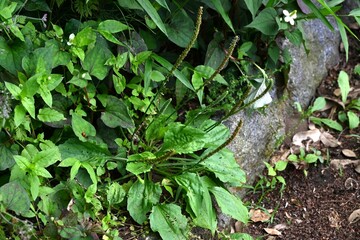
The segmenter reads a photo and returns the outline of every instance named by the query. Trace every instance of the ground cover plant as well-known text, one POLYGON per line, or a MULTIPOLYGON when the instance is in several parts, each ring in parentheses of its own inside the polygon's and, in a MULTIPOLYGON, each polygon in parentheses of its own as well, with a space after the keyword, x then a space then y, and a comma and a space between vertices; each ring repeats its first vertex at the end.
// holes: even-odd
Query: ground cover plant
MULTIPOLYGON (((346 26, 335 14, 342 1, 319 2, 322 7, 318 9, 311 1, 303 1, 313 12, 307 15, 299 13, 298 1, 240 1, 236 2, 200 1, 183 2, 171 1, 69 1, 21 1, 1 0, 0 71, 1 107, 0 158, 0 236, 18 239, 74 239, 89 238, 119 239, 127 233, 137 236, 150 231, 157 232, 164 239, 187 239, 193 226, 208 229, 214 236, 218 229, 213 199, 222 212, 244 223, 249 219, 248 209, 239 198, 228 191, 226 186, 241 187, 246 183, 246 175, 237 164, 232 153, 225 148, 241 128, 241 121, 233 133, 221 122, 234 113, 249 108, 261 108, 272 100, 268 92, 272 85, 274 74, 281 72, 291 61, 285 51, 280 51, 275 40, 278 35, 283 35, 296 45, 305 44, 300 29, 294 23, 317 16, 332 29, 325 15, 335 15, 346 50, 347 48, 346 26), (123 226, 140 226, 138 231, 121 231, 123 226)), ((238 239, 249 238, 249 235, 236 234, 231 237, 238 239)), ((351 14, 357 18, 360 13, 355 11, 351 14)))

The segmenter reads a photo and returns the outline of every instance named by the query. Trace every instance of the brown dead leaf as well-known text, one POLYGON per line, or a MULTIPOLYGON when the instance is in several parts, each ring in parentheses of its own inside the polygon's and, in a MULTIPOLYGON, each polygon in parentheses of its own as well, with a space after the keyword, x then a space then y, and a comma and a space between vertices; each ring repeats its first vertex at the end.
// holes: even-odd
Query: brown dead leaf
POLYGON ((250 219, 254 222, 264 222, 269 220, 271 216, 270 214, 266 213, 259 209, 251 209, 249 212, 249 213, 251 217, 250 219))
POLYGON ((330 133, 326 132, 322 132, 320 136, 320 139, 323 144, 327 147, 337 147, 342 144, 333 136, 330 133))
POLYGON ((334 228, 340 228, 340 226, 341 220, 339 215, 338 212, 336 212, 333 208, 328 217, 329 223, 330 221, 330 226, 334 228))
POLYGON ((330 166, 336 170, 342 169, 348 166, 349 165, 355 167, 359 165, 360 165, 360 160, 343 159, 334 159, 330 161, 330 166))
POLYGON ((301 143, 305 140, 311 140, 314 142, 316 142, 320 140, 321 133, 319 129, 315 128, 316 129, 306 131, 302 131, 297 133, 293 136, 292 143, 295 145, 299 146, 303 146, 303 143, 301 143))
POLYGON ((264 229, 268 234, 276 236, 280 236, 281 234, 281 232, 273 228, 264 228, 264 229))
POLYGON ((283 230, 288 228, 286 224, 278 224, 274 226, 274 229, 279 230, 283 230))
POLYGON ((358 210, 353 211, 348 218, 349 223, 351 224, 357 222, 359 219, 360 221, 360 209, 356 209, 358 210))
POLYGON ((356 156, 355 152, 349 149, 343 149, 342 152, 346 157, 355 158, 356 158, 356 156))
POLYGON ((338 88, 334 90, 333 94, 338 97, 341 95, 341 92, 340 88, 338 88))
POLYGON ((360 164, 358 164, 355 169, 356 172, 360 174, 360 164))

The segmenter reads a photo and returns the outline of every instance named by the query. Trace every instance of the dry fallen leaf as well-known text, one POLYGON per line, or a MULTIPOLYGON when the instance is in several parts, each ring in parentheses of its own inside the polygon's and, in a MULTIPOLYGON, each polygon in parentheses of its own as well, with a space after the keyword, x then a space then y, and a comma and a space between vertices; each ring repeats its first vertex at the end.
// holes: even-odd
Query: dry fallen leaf
POLYGON ((254 222, 264 222, 269 220, 271 216, 270 215, 270 214, 264 212, 259 209, 255 210, 256 209, 251 209, 249 212, 249 213, 251 217, 250 219, 254 222))
POLYGON ((338 212, 336 212, 333 208, 328 217, 328 219, 330 223, 330 227, 337 228, 341 227, 340 226, 340 224, 341 220, 339 215, 338 212))
POLYGON ((278 224, 274 226, 274 229, 278 230, 282 230, 287 229, 287 225, 285 224, 278 224))
POLYGON ((302 131, 297 133, 294 135, 292 140, 294 145, 300 146, 304 146, 303 145, 302 141, 310 139, 311 140, 314 142, 316 142, 320 140, 321 133, 319 129, 315 128, 316 129, 306 131, 302 131))
POLYGON ((356 209, 358 210, 353 211, 348 218, 349 223, 351 224, 357 222, 359 219, 360 221, 360 209, 356 209))
POLYGON ((358 164, 355 169, 356 172, 360 174, 360 164, 358 164))
POLYGON ((343 149, 342 152, 346 157, 355 158, 356 158, 356 156, 355 152, 349 149, 343 149))
POLYGON ((264 228, 264 229, 268 234, 276 236, 280 236, 281 234, 281 232, 273 228, 264 228))
POLYGON ((333 136, 329 133, 328 132, 325 132, 321 133, 320 139, 323 144, 327 147, 338 147, 341 143, 333 136))
POLYGON ((343 159, 334 159, 330 161, 330 166, 334 168, 336 170, 342 169, 349 165, 354 167, 360 165, 360 160, 343 159))

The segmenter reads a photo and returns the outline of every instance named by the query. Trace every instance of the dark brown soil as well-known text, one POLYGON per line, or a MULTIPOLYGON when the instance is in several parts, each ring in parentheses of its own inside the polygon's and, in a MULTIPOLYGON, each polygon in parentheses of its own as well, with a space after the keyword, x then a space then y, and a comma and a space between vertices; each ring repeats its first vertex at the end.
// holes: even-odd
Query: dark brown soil
MULTIPOLYGON (((303 169, 297 169, 293 166, 288 167, 285 172, 278 173, 286 179, 286 186, 282 192, 279 187, 267 193, 261 192, 247 195, 247 200, 253 208, 257 209, 273 211, 270 219, 265 222, 253 222, 249 224, 243 230, 258 239, 280 239, 349 240, 360 240, 360 220, 350 223, 348 218, 355 210, 360 209, 360 173, 356 172, 353 165, 338 169, 334 169, 330 164, 332 160, 337 159, 344 161, 349 158, 342 153, 343 148, 351 150, 357 155, 350 160, 360 159, 360 132, 359 127, 352 130, 346 129, 342 132, 328 131, 342 144, 335 148, 328 148, 319 143, 316 148, 325 154, 327 160, 322 164, 305 166, 308 174, 305 176, 303 169), (278 229, 269 235, 263 228, 278 229)), ((344 61, 329 72, 329 76, 325 79, 318 90, 318 95, 338 99, 334 94, 334 90, 338 88, 337 79, 339 71, 344 69, 349 75, 351 80, 350 85, 354 88, 352 92, 360 91, 360 76, 353 73, 354 66, 360 62, 360 43, 351 39, 349 62, 344 61)), ((320 113, 321 117, 334 118, 341 109, 340 107, 333 108, 328 111, 320 113)), ((353 94, 353 98, 359 98, 359 94, 353 94)), ((283 146, 283 149, 289 149, 291 146, 283 146)), ((267 171, 263 171, 266 177, 267 171)))

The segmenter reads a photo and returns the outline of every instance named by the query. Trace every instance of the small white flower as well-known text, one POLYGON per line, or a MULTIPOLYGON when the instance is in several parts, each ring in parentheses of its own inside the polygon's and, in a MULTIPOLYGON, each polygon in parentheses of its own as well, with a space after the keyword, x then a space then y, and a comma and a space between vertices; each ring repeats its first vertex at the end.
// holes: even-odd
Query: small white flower
POLYGON ((83 78, 87 77, 86 76, 86 73, 84 73, 80 76, 83 78))
POLYGON ((73 41, 75 37, 75 34, 73 33, 72 32, 69 36, 69 42, 68 40, 67 45, 71 46, 73 41))
POLYGON ((285 15, 285 19, 284 17, 285 22, 289 22, 292 25, 296 24, 295 23, 295 21, 294 21, 297 17, 297 11, 295 10, 290 13, 287 10, 283 10, 283 14, 285 15))

